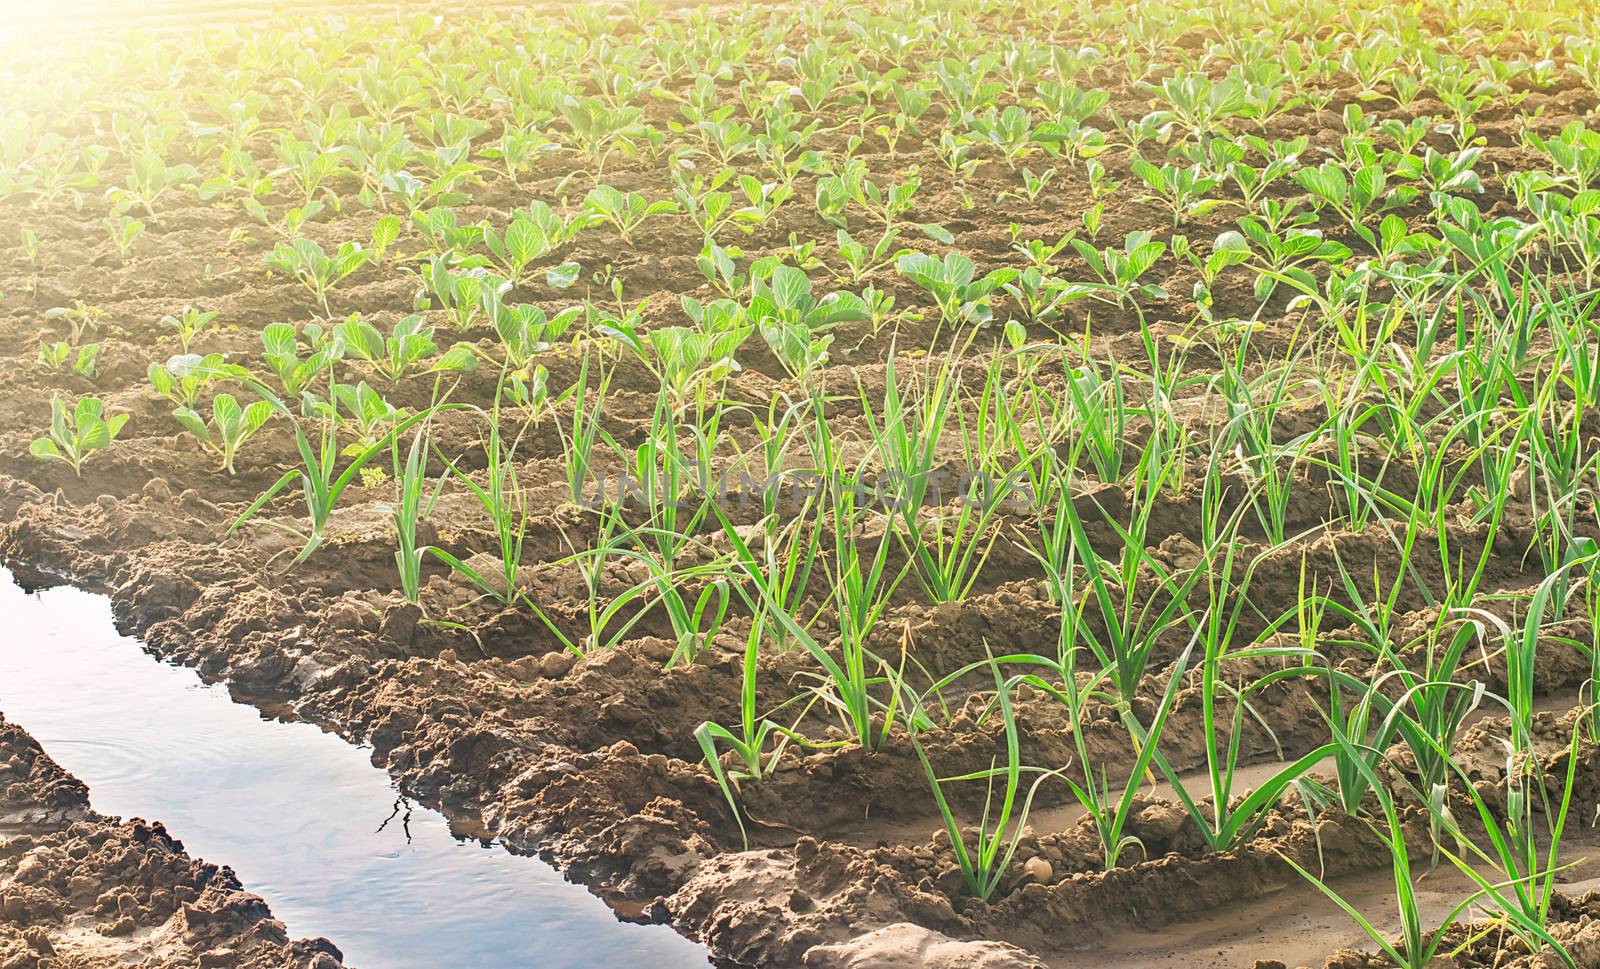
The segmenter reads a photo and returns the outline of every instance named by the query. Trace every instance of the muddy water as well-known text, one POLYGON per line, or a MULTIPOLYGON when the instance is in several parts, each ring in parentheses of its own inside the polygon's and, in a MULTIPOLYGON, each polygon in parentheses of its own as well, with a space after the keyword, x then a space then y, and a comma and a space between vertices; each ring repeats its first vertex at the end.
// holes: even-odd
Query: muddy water
POLYGON ((0 712, 32 733, 55 760, 89 786, 93 806, 102 813, 162 821, 194 856, 232 866, 248 889, 263 896, 294 937, 327 936, 361 969, 438 969, 447 965, 485 969, 675 969, 708 965, 704 951, 665 927, 622 924, 603 903, 538 860, 454 837, 441 814, 405 802, 362 751, 308 724, 264 720, 254 709, 232 702, 222 688, 203 686, 192 671, 159 663, 115 631, 107 599, 64 587, 30 597, 0 568, 0 712))

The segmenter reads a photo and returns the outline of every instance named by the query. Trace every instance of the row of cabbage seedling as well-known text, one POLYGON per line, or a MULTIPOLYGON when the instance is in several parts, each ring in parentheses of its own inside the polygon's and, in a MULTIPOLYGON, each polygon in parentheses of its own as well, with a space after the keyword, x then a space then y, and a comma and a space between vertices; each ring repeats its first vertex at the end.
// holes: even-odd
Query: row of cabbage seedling
POLYGON ((155 40, 98 50, 97 72, 64 70, 58 60, 31 68, 48 74, 48 84, 15 86, 26 95, 0 137, 0 193, 50 201, 105 187, 116 216, 152 216, 178 192, 241 203, 264 218, 263 199, 280 195, 310 204, 418 207, 459 197, 484 178, 518 178, 554 158, 598 175, 618 156, 726 167, 754 161, 766 182, 790 187, 798 173, 821 174, 829 157, 926 147, 963 184, 983 160, 1050 165, 1025 184, 1047 184, 1057 163, 1077 164, 1105 152, 1167 141, 1224 177, 1224 132, 1265 134, 1286 118, 1335 109, 1342 92, 1410 118, 1425 108, 1438 113, 1404 138, 1414 143, 1437 124, 1465 151, 1475 140, 1478 119, 1571 79, 1600 95, 1600 49, 1585 9, 1449 11, 1453 27, 1430 30, 1419 12, 1372 4, 1316 11, 1301 8, 1222 13, 1205 3, 1165 3, 1129 10, 927 3, 896 11, 859 11, 828 3, 806 11, 719 12, 711 21, 683 15, 588 24, 548 17, 485 18, 469 32, 426 23, 351 24, 311 34, 269 30, 245 39, 228 30, 186 41, 155 40), (167 83, 175 58, 190 75, 183 86, 167 83), (1132 103, 1111 104, 1112 85, 1128 87, 1132 103))

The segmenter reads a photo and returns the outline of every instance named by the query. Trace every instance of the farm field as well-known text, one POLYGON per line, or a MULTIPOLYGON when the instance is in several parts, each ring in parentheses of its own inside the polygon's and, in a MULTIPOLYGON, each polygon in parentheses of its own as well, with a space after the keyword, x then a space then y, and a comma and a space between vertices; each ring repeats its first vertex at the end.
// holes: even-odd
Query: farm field
MULTIPOLYGON (((70 584, 110 595, 121 628, 271 716, 308 720, 370 750, 403 791, 487 839, 547 858, 632 920, 668 923, 727 967, 1600 966, 1600 511, 1600 17, 1583 2, 979 3, 503 6, 419 3, 133 10, 64 37, 24 23, 0 52, 0 562, 28 585, 70 584)), ((288 925, 249 965, 329 963, 288 925)), ((2 903, 21 863, 0 841, 0 942, 29 926, 2 903)))

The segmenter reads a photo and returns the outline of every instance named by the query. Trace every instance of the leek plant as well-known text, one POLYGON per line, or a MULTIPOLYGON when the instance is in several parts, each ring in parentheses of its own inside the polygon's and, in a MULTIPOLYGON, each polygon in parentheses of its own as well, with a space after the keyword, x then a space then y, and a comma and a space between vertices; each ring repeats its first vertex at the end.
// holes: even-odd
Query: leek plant
MULTIPOLYGON (((1167 720, 1175 706, 1195 643, 1194 637, 1167 671, 1167 682, 1148 726, 1140 723, 1130 706, 1122 705, 1118 715, 1128 730, 1134 757, 1127 773, 1112 779, 1091 752, 1084 727, 1088 722, 1087 709, 1091 702, 1119 699, 1106 689, 1109 676, 1107 670, 1079 672, 1078 662, 1086 630, 1082 599, 1074 590, 1071 568, 1048 575, 1062 613, 1056 658, 1030 654, 1010 654, 993 659, 991 663, 1029 667, 1032 671, 1016 675, 1012 683, 1030 686, 1061 702, 1068 712, 1076 760, 1051 773, 1065 781, 1076 801, 1095 825, 1106 871, 1118 867, 1124 851, 1132 847, 1145 848, 1137 837, 1125 833, 1142 781, 1150 773, 1167 720)), ((970 666, 935 685, 935 691, 965 674, 970 666)))
MULTIPOLYGON (((570 500, 577 505, 584 501, 584 489, 591 475, 593 450, 603 430, 601 419, 613 370, 605 370, 597 384, 591 385, 590 358, 585 355, 576 382, 562 396, 571 408, 570 427, 558 422, 557 429, 562 439, 562 462, 570 500)), ((597 501, 603 499, 603 495, 597 495, 597 501)))
POLYGON ((507 376, 502 372, 491 409, 480 414, 486 428, 480 441, 485 461, 484 483, 480 484, 470 472, 454 461, 446 459, 448 471, 476 500, 493 527, 497 542, 494 573, 483 571, 444 549, 433 547, 429 551, 487 595, 506 605, 513 604, 521 594, 520 578, 523 567, 523 549, 530 520, 525 494, 517 467, 517 454, 525 426, 508 440, 502 427, 502 407, 507 376))
POLYGON ((1201 502, 1202 544, 1207 551, 1196 571, 1206 573, 1206 609, 1196 625, 1196 637, 1201 648, 1200 685, 1202 737, 1206 752, 1208 809, 1190 793, 1180 775, 1158 751, 1154 760, 1212 851, 1226 851, 1256 832, 1281 794, 1336 750, 1333 743, 1318 746, 1280 768, 1236 802, 1234 784, 1239 767, 1246 712, 1271 736, 1271 726, 1251 704, 1251 694, 1268 679, 1241 689, 1228 683, 1223 664, 1258 659, 1296 659, 1303 654, 1298 646, 1273 646, 1268 643, 1279 626, 1298 616, 1292 608, 1268 624, 1254 645, 1240 649, 1232 646, 1240 637, 1240 621, 1249 603, 1248 590, 1254 562, 1239 582, 1233 578, 1239 545, 1237 536, 1243 505, 1228 519, 1223 516, 1222 480, 1217 462, 1210 463, 1201 502), (1219 700, 1231 701, 1232 716, 1225 726, 1219 717, 1219 700))
POLYGON ((819 484, 829 527, 822 538, 831 547, 822 560, 830 601, 838 617, 836 648, 829 648, 782 608, 764 564, 718 504, 711 505, 734 552, 733 563, 744 577, 733 588, 753 614, 766 609, 767 626, 776 623, 818 663, 816 696, 839 714, 850 737, 867 749, 878 750, 887 742, 901 698, 892 670, 866 644, 884 615, 891 596, 910 568, 909 563, 896 572, 889 569, 890 530, 883 530, 876 542, 860 537, 868 513, 859 503, 861 467, 848 474, 824 413, 818 408, 813 415, 811 443, 821 472, 819 484), (886 684, 890 686, 887 700, 873 694, 886 684))
MULTIPOLYGON (((1203 576, 1200 569, 1171 570, 1150 554, 1149 529, 1156 498, 1168 477, 1175 472, 1184 455, 1163 451, 1157 438, 1152 436, 1132 473, 1132 493, 1124 522, 1109 513, 1097 498, 1091 495, 1088 502, 1100 512, 1099 519, 1111 528, 1119 551, 1114 557, 1102 555, 1090 538, 1075 499, 1063 500, 1058 507, 1082 566, 1104 633, 1097 632, 1094 624, 1083 625, 1085 641, 1110 678, 1117 695, 1131 704, 1164 634, 1189 616, 1188 596, 1203 576), (1154 584, 1148 592, 1140 588, 1141 580, 1154 584)), ((1054 541, 1047 538, 1044 544, 1058 546, 1069 539, 1057 532, 1054 541)))
POLYGON ((1368 787, 1376 793, 1382 814, 1381 825, 1373 828, 1389 850, 1401 927, 1401 938, 1394 942, 1331 886, 1284 854, 1279 856, 1352 918, 1383 954, 1405 969, 1429 969, 1449 937, 1450 930, 1467 916, 1473 906, 1487 902, 1502 912, 1519 934, 1524 933, 1550 947, 1567 966, 1577 969, 1568 951, 1539 924, 1528 918, 1504 893, 1530 880, 1516 877, 1492 883, 1471 871, 1478 888, 1453 906, 1431 932, 1425 928, 1420 901, 1417 896, 1417 881, 1399 804, 1371 767, 1359 742, 1346 735, 1338 724, 1334 724, 1334 742, 1347 749, 1345 759, 1361 771, 1368 787))
POLYGON ((396 490, 396 499, 390 510, 398 544, 395 557, 402 594, 408 602, 417 603, 420 599, 422 561, 428 548, 419 543, 419 524, 429 517, 448 478, 445 474, 440 476, 431 493, 427 495, 427 457, 430 444, 430 421, 425 421, 417 425, 402 460, 399 437, 390 438, 392 477, 396 490))
MULTIPOLYGON (((794 479, 786 466, 792 441, 804 430, 802 423, 810 414, 819 413, 825 405, 820 397, 794 404, 780 397, 770 401, 765 416, 755 413, 750 416, 760 442, 760 511, 758 552, 766 584, 782 611, 797 617, 820 561, 824 522, 821 494, 806 494, 795 511, 785 511, 781 504, 787 487, 794 479)), ((765 610, 756 613, 780 653, 791 645, 788 635, 782 623, 764 622, 765 610)), ((813 469, 804 473, 817 480, 821 469, 813 469)))
MULTIPOLYGON (((694 735, 708 766, 735 819, 747 849, 748 837, 743 816, 735 797, 735 783, 740 780, 758 781, 782 755, 788 743, 799 736, 793 727, 783 727, 767 716, 759 716, 757 704, 757 682, 761 643, 770 624, 764 621, 758 612, 747 633, 742 669, 739 734, 713 721, 702 722, 696 729, 694 735), (719 746, 727 747, 738 759, 743 771, 732 775, 724 767, 718 753, 719 746), (774 749, 767 753, 769 744, 774 749)), ((799 714, 802 719, 810 708, 808 704, 799 714)))
MULTIPOLYGON (((264 523, 293 535, 304 544, 286 567, 292 570, 325 543, 334 508, 347 489, 359 480, 362 467, 389 447, 389 442, 430 417, 436 408, 431 407, 393 423, 381 439, 347 448, 341 447, 338 439, 340 424, 335 415, 324 412, 321 416, 301 417, 268 387, 255 378, 229 373, 268 403, 273 411, 287 418, 292 427, 301 464, 285 473, 257 497, 229 526, 226 533, 230 535, 255 518, 285 487, 296 481, 301 483, 308 525, 304 531, 274 520, 264 523), (348 453, 350 458, 340 470, 340 459, 348 453), (315 430, 308 430, 306 424, 316 424, 315 430)), ((328 372, 329 400, 334 399, 338 384, 331 368, 328 372)))
MULTIPOLYGON (((696 500, 685 498, 692 490, 684 474, 694 469, 679 445, 680 426, 691 435, 702 434, 701 427, 680 425, 665 387, 658 396, 650 429, 634 451, 634 483, 639 504, 649 511, 650 521, 642 527, 621 524, 622 553, 643 563, 656 583, 656 599, 666 612, 679 641, 671 663, 692 662, 700 649, 715 636, 727 614, 729 603, 728 582, 715 576, 692 603, 685 595, 683 580, 691 575, 719 572, 715 566, 698 567, 687 572, 678 564, 708 516, 713 500, 710 494, 701 489, 696 500)), ((627 450, 608 437, 609 442, 625 460, 627 450)))
POLYGON ((912 743, 926 776, 967 887, 973 896, 986 901, 996 892, 1005 876, 1016 853, 1035 796, 1041 784, 1057 772, 1041 772, 1023 792, 1023 767, 1021 761, 1019 732, 1011 699, 1012 686, 1003 680, 998 663, 991 658, 990 665, 995 684, 995 702, 1004 730, 1006 742, 1006 766, 950 777, 938 777, 916 734, 912 731, 912 743), (945 784, 984 780, 988 785, 983 809, 971 846, 944 793, 945 784), (1001 779, 998 807, 995 802, 995 779, 1001 779))
POLYGON ((935 603, 959 601, 968 595, 1000 534, 992 526, 1016 482, 1026 473, 1027 461, 1007 470, 999 481, 985 480, 981 455, 960 477, 953 489, 954 508, 941 482, 946 473, 939 455, 954 413, 965 433, 957 372, 951 367, 941 367, 937 375, 904 396, 898 386, 892 357, 886 368, 884 399, 880 417, 863 392, 862 403, 873 441, 884 466, 885 498, 891 508, 891 528, 913 563, 915 574, 929 600, 935 603))
POLYGON ((633 543, 627 536, 628 528, 621 505, 602 503, 594 511, 596 530, 593 540, 579 547, 574 544, 573 552, 552 564, 558 567, 575 567, 579 571, 584 591, 584 615, 587 631, 575 637, 564 631, 537 602, 524 594, 520 600, 568 652, 579 657, 611 648, 621 641, 648 615, 651 592, 659 587, 662 577, 653 574, 608 597, 605 588, 606 569, 614 560, 632 553, 633 543))

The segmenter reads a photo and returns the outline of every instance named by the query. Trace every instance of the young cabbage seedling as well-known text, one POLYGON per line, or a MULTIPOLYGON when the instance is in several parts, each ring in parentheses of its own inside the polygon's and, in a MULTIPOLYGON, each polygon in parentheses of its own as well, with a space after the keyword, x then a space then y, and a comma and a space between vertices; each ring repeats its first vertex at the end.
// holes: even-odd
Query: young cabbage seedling
POLYGON ((269 269, 298 279, 317 299, 326 318, 332 316, 328 298, 335 285, 365 265, 372 257, 372 251, 352 242, 343 243, 332 256, 328 255, 320 244, 305 238, 298 238, 290 242, 279 242, 266 260, 269 269))
POLYGON ((632 243, 632 234, 645 220, 656 215, 678 212, 677 203, 667 198, 651 202, 637 192, 624 193, 610 185, 600 185, 591 190, 584 203, 593 213, 613 225, 624 243, 632 243))
POLYGON ((470 345, 458 344, 441 355, 433 338, 434 328, 419 315, 411 315, 397 322, 387 337, 357 313, 338 326, 335 332, 349 354, 364 361, 392 384, 398 383, 413 367, 431 362, 423 373, 462 372, 472 369, 476 359, 470 345))
POLYGON ((48 437, 35 439, 29 449, 32 456, 41 460, 58 460, 69 464, 77 475, 81 475, 81 466, 94 452, 108 448, 128 419, 128 414, 106 415, 103 401, 93 397, 83 397, 69 410, 64 400, 58 395, 52 399, 52 417, 48 437))
POLYGON ((192 342, 199 336, 206 332, 219 314, 215 311, 203 312, 186 305, 178 315, 169 314, 163 317, 159 322, 162 327, 174 330, 179 340, 183 353, 189 353, 192 342))
POLYGON ((1012 267, 996 269, 981 277, 976 276, 976 266, 970 258, 958 252, 947 252, 942 260, 922 253, 909 253, 896 260, 896 267, 900 274, 921 286, 931 294, 938 306, 940 328, 970 326, 974 330, 986 326, 994 317, 991 301, 993 294, 1003 286, 1016 278, 1018 271, 1012 267))
POLYGON ((109 218, 102 221, 108 236, 117 249, 120 261, 126 262, 136 241, 147 228, 144 222, 126 215, 109 218))
POLYGON ((235 474, 235 458, 242 445, 261 428, 272 415, 272 406, 267 400, 258 400, 246 407, 241 407, 236 398, 228 393, 220 393, 213 399, 212 416, 209 427, 205 418, 192 407, 179 407, 173 412, 175 418, 207 448, 218 455, 223 469, 230 475, 235 474))
POLYGON ((51 369, 61 369, 71 360, 71 370, 81 376, 90 377, 94 375, 100 347, 100 343, 89 343, 77 348, 75 354, 73 346, 66 341, 56 341, 52 343, 41 343, 38 359, 39 364, 51 369))
POLYGON ((278 379, 286 396, 292 398, 301 395, 310 385, 313 380, 343 354, 344 348, 342 341, 330 337, 320 324, 312 323, 304 325, 305 356, 294 324, 274 321, 262 330, 263 358, 278 379))
POLYGON ((181 407, 194 407, 208 387, 222 380, 240 380, 249 376, 249 372, 241 366, 226 363, 223 353, 213 353, 203 356, 196 354, 182 354, 173 356, 164 363, 151 362, 147 374, 152 388, 159 394, 181 407))

